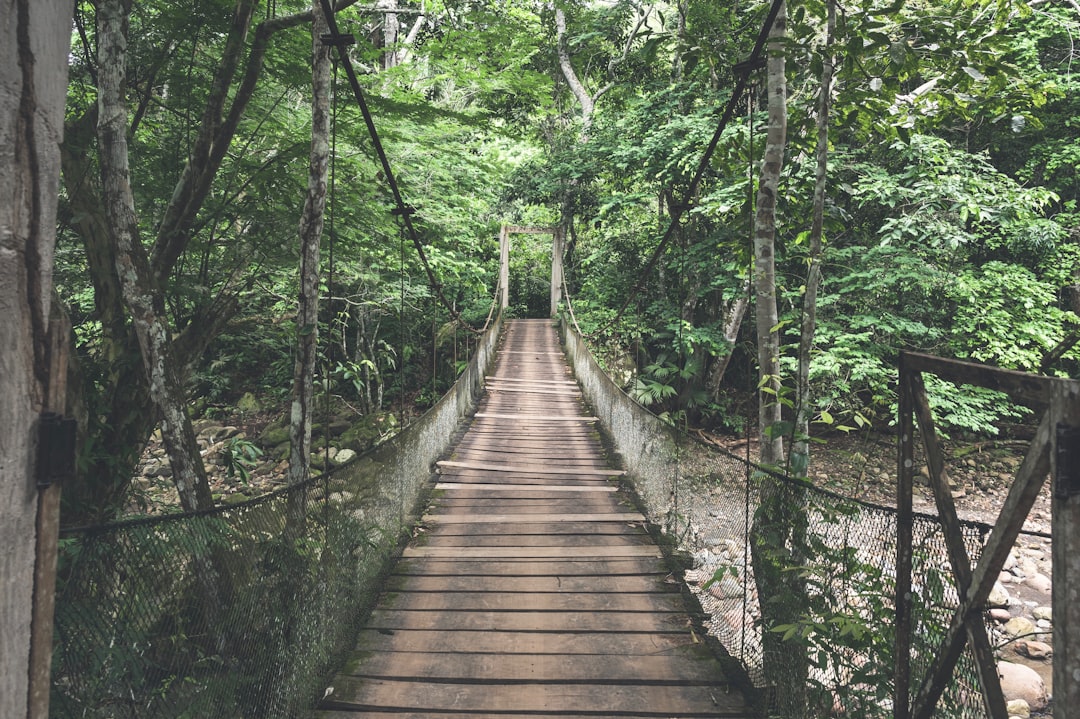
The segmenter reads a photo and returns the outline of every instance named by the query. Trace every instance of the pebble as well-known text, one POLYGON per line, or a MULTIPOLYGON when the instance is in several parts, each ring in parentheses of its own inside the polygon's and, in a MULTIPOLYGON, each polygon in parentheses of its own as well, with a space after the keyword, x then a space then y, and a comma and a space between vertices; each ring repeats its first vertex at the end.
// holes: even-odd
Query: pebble
POLYGON ((1050 579, 1041 573, 1035 572, 1026 579, 1025 583, 1030 587, 1036 591, 1047 594, 1050 594, 1052 590, 1052 584, 1050 579))
POLYGON ((1053 651, 1051 646, 1043 642, 1037 641, 1021 641, 1017 643, 1017 650, 1022 654, 1032 659, 1039 660, 1049 659, 1052 655, 1053 651))
POLYGON ((987 602, 988 606, 994 608, 1009 606, 1010 595, 1007 589, 1000 583, 995 583, 988 597, 987 602))
POLYGON ((1011 613, 1007 609, 999 608, 994 608, 989 611, 990 618, 999 623, 1004 623, 1009 621, 1012 617, 1011 613))
POLYGON ((1002 629, 1009 636, 1015 637, 1028 635, 1034 633, 1036 628, 1034 623, 1029 619, 1025 617, 1014 617, 1006 622, 1002 629))
POLYGON ((1041 620, 1052 621, 1053 616, 1052 613, 1052 608, 1048 606, 1040 606, 1033 609, 1032 613, 1034 618, 1037 620, 1041 620))

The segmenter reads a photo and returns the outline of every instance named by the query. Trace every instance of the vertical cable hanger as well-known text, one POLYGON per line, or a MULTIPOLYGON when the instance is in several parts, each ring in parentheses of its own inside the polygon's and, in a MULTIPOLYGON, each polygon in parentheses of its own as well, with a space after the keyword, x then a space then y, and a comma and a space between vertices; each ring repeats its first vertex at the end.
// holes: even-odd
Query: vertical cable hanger
POLYGON ((480 331, 465 323, 461 316, 447 300, 440 284, 429 262, 422 242, 412 222, 412 216, 417 210, 404 202, 398 183, 380 139, 364 94, 346 48, 356 42, 352 34, 340 34, 330 0, 320 0, 326 19, 329 31, 323 38, 323 42, 336 48, 346 75, 372 141, 372 145, 382 168, 385 179, 391 190, 395 205, 391 213, 399 218, 415 249, 424 267, 430 286, 453 320, 472 333, 479 334, 480 331))

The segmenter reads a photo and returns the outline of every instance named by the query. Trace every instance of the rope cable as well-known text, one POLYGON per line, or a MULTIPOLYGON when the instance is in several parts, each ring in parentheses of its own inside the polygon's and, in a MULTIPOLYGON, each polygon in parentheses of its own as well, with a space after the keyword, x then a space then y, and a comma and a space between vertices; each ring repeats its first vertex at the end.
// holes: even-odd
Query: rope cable
POLYGON ((660 241, 615 317, 587 336, 594 337, 612 327, 621 317, 637 294, 643 289, 646 278, 651 275, 661 255, 673 237, 685 211, 690 209, 723 133, 734 116, 737 105, 749 82, 750 74, 764 63, 762 52, 768 40, 768 36, 784 0, 773 0, 772 4, 757 38, 749 59, 734 66, 736 84, 714 133, 699 162, 681 202, 670 206, 670 220, 660 241))
POLYGON ((411 240, 424 267, 430 286, 449 313, 452 319, 470 332, 478 334, 481 332, 466 323, 447 300, 440 284, 429 262, 421 240, 413 224, 411 216, 416 213, 416 208, 406 205, 389 161, 380 139, 364 94, 346 48, 354 41, 351 35, 342 35, 339 31, 335 16, 329 0, 321 0, 329 31, 327 39, 330 44, 337 48, 338 54, 357 103, 363 117, 375 151, 383 170, 386 181, 391 190, 395 206, 390 212, 399 218, 411 240))

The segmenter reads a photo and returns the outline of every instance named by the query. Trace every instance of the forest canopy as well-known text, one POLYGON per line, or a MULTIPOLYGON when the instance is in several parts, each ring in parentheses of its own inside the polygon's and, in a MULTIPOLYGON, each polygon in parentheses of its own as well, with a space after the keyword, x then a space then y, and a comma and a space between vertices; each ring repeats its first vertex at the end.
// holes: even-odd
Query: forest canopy
MULTIPOLYGON (((333 63, 330 147, 316 328, 297 321, 299 238, 312 143, 312 7, 292 0, 78 1, 71 54, 56 265, 57 290, 75 325, 77 368, 68 403, 82 420, 78 482, 66 495, 68 523, 113 517, 124 508, 135 463, 163 413, 157 386, 148 380, 147 347, 160 352, 173 398, 190 418, 226 411, 246 392, 283 407, 290 393, 298 339, 317 329, 319 340, 313 382, 366 416, 423 410, 452 382, 467 352, 470 333, 452 319, 481 327, 495 292, 501 224, 557 226, 566 234, 566 288, 578 321, 607 369, 635 398, 672 420, 725 432, 746 430, 746 408, 760 387, 787 401, 782 430, 800 417, 827 427, 889 426, 896 399, 895 360, 906 349, 1062 376, 1080 375, 1080 177, 1078 78, 1080 9, 1075 0, 864 0, 791 3, 767 50, 769 65, 745 67, 772 3, 485 0, 382 0, 373 6, 338 0, 337 24, 357 40, 348 50, 445 305, 395 215, 387 178, 338 62, 333 63), (748 85, 696 188, 690 182, 742 73, 748 85), (771 256, 775 318, 762 327, 762 257, 771 256), (760 373, 762 336, 775 341, 775 371, 760 373), (645 271, 669 224, 674 232, 651 271, 645 271)), ((547 314, 550 237, 515 237, 510 312, 521 317, 547 314)), ((1019 416, 984 390, 938 392, 943 423, 953 430, 993 435, 1019 416)))

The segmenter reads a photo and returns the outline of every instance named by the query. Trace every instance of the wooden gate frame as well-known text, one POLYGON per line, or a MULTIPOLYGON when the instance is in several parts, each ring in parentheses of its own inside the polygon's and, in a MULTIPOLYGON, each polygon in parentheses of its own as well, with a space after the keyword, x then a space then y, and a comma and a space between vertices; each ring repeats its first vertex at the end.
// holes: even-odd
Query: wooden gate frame
POLYGON ((562 297, 563 273, 563 259, 565 240, 562 230, 557 227, 538 227, 503 225, 500 234, 500 272, 499 277, 500 309, 508 308, 509 288, 509 259, 511 234, 550 234, 553 238, 551 280, 550 287, 550 316, 556 317, 558 309, 558 305, 562 297))
POLYGON ((1007 715, 999 677, 983 618, 986 601, 1048 473, 1053 472, 1054 486, 1052 511, 1054 683, 1054 719, 1065 719, 1068 708, 1080 706, 1080 673, 1080 403, 1080 382, 1007 370, 917 353, 902 352, 900 356, 897 510, 897 549, 894 719, 930 719, 967 641, 972 643, 985 704, 991 719, 1006 719, 1007 715), (1016 402, 1043 413, 1040 423, 974 571, 964 545, 950 488, 944 474, 944 459, 936 433, 922 376, 925 371, 956 383, 985 387, 1004 392, 1016 402), (930 479, 960 599, 945 636, 911 704, 912 569, 914 458, 914 433, 916 417, 923 441, 930 479))

